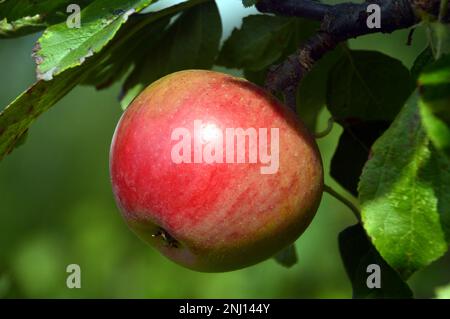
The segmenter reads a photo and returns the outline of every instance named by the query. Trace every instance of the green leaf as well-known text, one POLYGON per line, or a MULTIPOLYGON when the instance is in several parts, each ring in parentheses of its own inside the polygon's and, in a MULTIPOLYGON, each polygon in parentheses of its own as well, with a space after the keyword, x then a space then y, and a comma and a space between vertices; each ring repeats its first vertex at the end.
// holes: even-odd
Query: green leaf
POLYGON ((413 89, 413 82, 408 69, 397 60, 378 52, 370 51, 347 51, 347 54, 342 57, 336 64, 330 74, 327 92, 327 105, 329 110, 335 119, 340 122, 346 119, 373 120, 390 120, 394 118, 401 108, 413 89))
MULTIPOLYGON (((0 114, 0 160, 14 149, 26 136, 26 132, 35 119, 51 107, 74 87, 79 83, 86 82, 86 78, 92 75, 93 71, 100 72, 99 66, 105 66, 104 61, 112 61, 109 57, 118 57, 125 52, 127 48, 131 45, 129 41, 145 27, 151 26, 151 23, 165 16, 159 12, 152 13, 152 17, 145 15, 145 21, 137 19, 135 23, 131 22, 127 24, 121 31, 121 36, 120 40, 114 41, 107 45, 100 53, 95 55, 77 68, 71 68, 57 75, 53 80, 47 81, 41 80, 36 83, 3 110, 0 114)), ((176 6, 167 9, 164 13, 176 12, 180 7, 176 6)), ((99 75, 99 79, 104 79, 106 78, 99 75)))
POLYGON ((446 116, 446 120, 450 120, 450 116, 448 113, 448 101, 450 94, 450 55, 446 55, 424 70, 419 78, 419 84, 421 88, 420 93, 424 100, 433 104, 433 110, 437 111, 441 109, 446 111, 442 114, 446 116))
POLYGON ((105 54, 95 67, 91 70, 82 84, 93 85, 98 89, 103 89, 108 87, 116 81, 120 80, 130 69, 137 57, 142 57, 143 53, 143 48, 153 45, 157 45, 165 30, 170 21, 171 15, 158 17, 156 18, 154 14, 149 14, 145 15, 141 15, 129 22, 125 27, 121 29, 116 37, 110 44, 112 47, 117 45, 117 43, 124 42, 120 46, 119 50, 110 51, 109 54, 105 54), (133 34, 125 39, 129 33, 133 34), (149 45, 149 38, 151 41, 149 45))
MULTIPOLYGON (((423 71, 419 79, 420 86, 428 86, 431 88, 439 85, 439 89, 432 92, 434 94, 426 94, 427 99, 446 98, 450 93, 446 89, 449 87, 447 86, 450 82, 450 55, 445 55, 440 59, 430 66, 423 71)), ((423 92, 420 93, 423 95, 423 92)))
POLYGON ((255 5, 258 1, 259 0, 242 0, 242 2, 244 6, 245 7, 247 8, 255 5))
POLYGON ((347 51, 336 64, 330 74, 327 91, 328 108, 337 122, 343 126, 344 130, 340 138, 339 143, 331 162, 331 176, 342 186, 354 195, 357 196, 357 187, 363 167, 369 158, 372 144, 388 127, 400 110, 412 89, 412 80, 409 72, 400 62, 378 52, 360 51, 347 51))
POLYGON ((150 48, 158 45, 172 17, 180 12, 210 0, 191 0, 172 6, 168 7, 162 10, 145 14, 134 15, 123 28, 121 28, 113 40, 109 43, 105 49, 109 53, 103 55, 102 58, 90 72, 82 84, 93 85, 98 89, 106 88, 115 82, 119 80, 136 64, 136 68, 140 68, 139 62, 144 58, 146 53, 150 48), (119 47, 119 50, 109 50, 110 47, 119 47))
POLYGON ((428 22, 427 24, 429 43, 435 58, 438 59, 444 54, 450 54, 450 25, 442 23, 438 21, 428 22))
POLYGON ((343 53, 343 46, 338 46, 336 49, 326 55, 315 64, 313 68, 303 79, 300 84, 297 94, 297 113, 302 121, 306 124, 307 128, 312 132, 316 132, 316 126, 319 114, 326 104, 326 97, 327 83, 330 71, 333 66, 342 55, 343 53))
POLYGON ((397 272, 391 268, 372 245, 360 224, 356 224, 347 228, 339 234, 339 247, 341 256, 348 276, 352 284, 353 298, 412 298, 412 292, 407 283, 403 281, 397 272), (367 271, 369 265, 375 265, 380 266, 381 288, 368 288, 367 281, 371 273, 367 271))
MULTIPOLYGON (((73 3, 73 0, 42 0, 38 1, 32 0, 6 0, 1 2, 0 3, 0 38, 7 38, 21 36, 41 30, 52 24, 58 23, 64 20, 68 17, 68 13, 65 12, 68 5, 73 3)), ((94 0, 81 0, 76 2, 81 8, 93 1, 94 0)))
MULTIPOLYGON (((243 68, 247 79, 260 86, 264 85, 265 78, 269 68, 273 64, 281 63, 286 57, 296 51, 302 42, 309 38, 320 26, 317 22, 304 19, 294 18, 284 18, 268 16, 255 15, 245 18, 241 29, 235 29, 233 34, 228 38, 226 42, 230 48, 234 50, 237 56, 233 56, 233 53, 227 53, 224 45, 218 59, 229 60, 225 55, 230 54, 230 60, 237 60, 241 59, 240 54, 247 54, 250 56, 259 56, 261 53, 258 46, 251 46, 246 48, 232 47, 238 45, 239 37, 245 36, 252 37, 251 33, 248 33, 252 27, 248 24, 264 23, 264 19, 271 19, 275 18, 271 24, 275 28, 267 30, 265 33, 259 34, 262 42, 269 40, 267 46, 271 48, 278 48, 279 51, 277 60, 270 59, 270 62, 260 63, 257 69, 252 67, 255 61, 250 61, 249 65, 244 63, 240 66, 236 65, 229 61, 228 68, 243 68), (280 43, 277 37, 271 35, 271 33, 280 32, 276 30, 277 22, 282 24, 287 19, 291 21, 285 22, 292 26, 292 30, 288 30, 286 43, 280 43)), ((322 60, 326 60, 328 56, 334 55, 334 51, 317 63, 320 64, 327 64, 322 60)), ((222 63, 218 60, 217 64, 222 63)))
POLYGON ((180 17, 173 23, 158 42, 146 46, 142 48, 143 52, 142 57, 136 61, 136 67, 128 77, 123 88, 123 94, 121 100, 122 107, 126 108, 137 95, 149 84, 165 75, 178 71, 186 69, 210 69, 213 65, 219 49, 220 40, 222 32, 222 26, 218 9, 214 1, 208 1, 184 11, 180 17))
POLYGON ((45 81, 41 80, 37 82, 17 98, 0 113, 0 160, 14 149, 26 133, 28 129, 38 116, 45 112, 73 88, 83 77, 84 68, 77 68, 69 70, 58 76, 52 81, 45 81))
POLYGON ((440 59, 423 71, 419 79, 420 91, 420 107, 424 125, 430 138, 436 147, 450 158, 450 54, 440 59))
POLYGON ((337 182, 354 196, 358 195, 357 189, 360 177, 364 166, 369 158, 372 145, 384 132, 389 126, 390 122, 384 121, 364 121, 353 123, 346 123, 343 131, 339 139, 338 145, 332 158, 330 166, 330 174, 337 182))
POLYGON ((231 68, 245 69, 251 71, 256 71, 261 70, 278 60, 289 44, 289 41, 294 32, 296 25, 296 19, 272 16, 264 15, 252 15, 244 18, 241 29, 234 29, 231 35, 224 44, 216 63, 219 65, 231 68))
POLYGON ((434 58, 432 50, 430 47, 427 47, 416 59, 414 62, 413 66, 411 69, 411 75, 415 82, 416 81, 417 81, 420 75, 420 74, 424 69, 435 61, 434 58))
POLYGON ((447 251, 450 234, 450 162, 432 147, 421 122, 416 93, 410 99, 389 129, 373 145, 371 158, 364 168, 358 188, 364 227, 376 248, 387 262, 405 278, 434 261, 447 251))
POLYGON ((260 86, 264 86, 266 78, 267 73, 267 69, 265 69, 257 71, 253 71, 244 69, 244 76, 247 80, 256 84, 260 86))
POLYGON ((36 32, 45 28, 46 24, 44 23, 39 15, 34 16, 21 18, 14 21, 8 21, 6 18, 0 21, 0 38, 9 38, 21 36, 36 32))
POLYGON ((450 158, 450 128, 449 124, 431 112, 430 104, 426 102, 421 100, 419 104, 420 106, 422 119, 428 135, 431 140, 438 149, 447 155, 448 158, 450 158))
POLYGON ((441 287, 438 287, 436 290, 436 298, 441 299, 450 299, 450 283, 449 285, 441 287))
POLYGON ((289 268, 293 266, 297 263, 298 260, 296 251, 294 243, 279 252, 272 258, 274 258, 276 262, 285 267, 289 268))
POLYGON ((34 52, 34 56, 37 66, 37 73, 38 79, 51 80, 55 75, 59 74, 67 69, 81 65, 86 59, 99 52, 112 39, 123 24, 127 21, 129 16, 141 10, 151 4, 152 0, 120 0, 116 1, 102 0, 96 0, 81 11, 81 28, 68 28, 65 22, 54 25, 48 28, 37 42, 34 52))

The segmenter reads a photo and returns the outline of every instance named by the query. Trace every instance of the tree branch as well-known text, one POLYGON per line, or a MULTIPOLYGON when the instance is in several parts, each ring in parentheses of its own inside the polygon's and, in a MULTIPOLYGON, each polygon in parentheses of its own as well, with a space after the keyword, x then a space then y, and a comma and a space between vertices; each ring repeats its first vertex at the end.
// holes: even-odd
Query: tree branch
MULTIPOLYGON (((282 63, 271 68, 266 80, 266 87, 273 92, 279 91, 288 94, 297 88, 298 84, 305 75, 322 56, 333 49, 341 42, 363 35, 374 33, 390 33, 396 30, 412 27, 420 21, 420 15, 427 14, 436 17, 440 16, 441 0, 372 0, 362 3, 344 3, 333 5, 328 5, 312 0, 259 0, 255 7, 262 12, 290 16, 297 16, 321 21, 321 26, 318 32, 282 63), (366 12, 369 4, 377 4, 381 10, 381 28, 368 28, 367 20, 371 13, 366 12)), ((450 15, 447 11, 443 21, 449 22, 450 15)))

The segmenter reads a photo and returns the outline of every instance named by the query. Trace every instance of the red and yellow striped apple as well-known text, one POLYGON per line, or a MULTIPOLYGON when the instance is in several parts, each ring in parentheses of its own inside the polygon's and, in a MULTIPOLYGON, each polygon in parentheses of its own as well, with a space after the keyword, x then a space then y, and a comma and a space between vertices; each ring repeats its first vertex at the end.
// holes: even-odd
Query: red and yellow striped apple
POLYGON ((125 220, 135 233, 176 263, 198 271, 214 272, 234 270, 257 263, 270 257, 296 240, 309 225, 319 205, 323 186, 322 162, 315 141, 292 111, 262 89, 242 79, 211 71, 189 70, 169 75, 155 82, 144 90, 125 111, 115 131, 110 154, 110 171, 114 195, 125 220))

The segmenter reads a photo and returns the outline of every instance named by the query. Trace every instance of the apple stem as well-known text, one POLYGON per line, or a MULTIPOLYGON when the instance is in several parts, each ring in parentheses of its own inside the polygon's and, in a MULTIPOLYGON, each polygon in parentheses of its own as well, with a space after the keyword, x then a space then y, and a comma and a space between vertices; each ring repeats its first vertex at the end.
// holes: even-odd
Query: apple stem
POLYGON ((315 138, 317 139, 325 137, 332 131, 334 123, 334 121, 333 117, 330 117, 328 120, 326 129, 324 131, 320 132, 316 132, 314 135, 315 138))
POLYGON ((324 192, 326 192, 345 205, 352 211, 358 221, 361 222, 361 214, 359 210, 353 203, 343 196, 336 191, 331 187, 325 184, 323 188, 324 192))

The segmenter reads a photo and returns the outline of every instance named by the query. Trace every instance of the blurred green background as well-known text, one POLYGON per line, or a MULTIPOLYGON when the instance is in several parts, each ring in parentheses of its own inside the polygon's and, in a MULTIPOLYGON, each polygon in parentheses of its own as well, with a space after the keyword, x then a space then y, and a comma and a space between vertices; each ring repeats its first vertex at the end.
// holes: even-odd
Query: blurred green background
MULTIPOLYGON (((117 98, 121 85, 116 85, 104 91, 97 91, 90 87, 78 87, 32 125, 27 142, 0 163, 0 297, 24 297, 153 298, 351 298, 351 288, 340 259, 337 242, 339 232, 355 222, 351 212, 339 202, 325 194, 316 218, 306 232, 296 243, 300 263, 287 270, 270 260, 243 270, 220 274, 196 273, 173 264, 134 236, 124 223, 113 200, 108 171, 109 146, 115 126, 122 113, 117 98), (81 265, 82 289, 67 289, 66 284, 66 266, 73 263, 81 265)), ((37 35, 17 39, 0 41, 0 109, 10 102, 34 81, 34 67, 30 54, 37 35)), ((416 32, 412 46, 406 46, 407 30, 388 35, 367 36, 350 42, 351 48, 379 50, 401 60, 408 68, 426 44, 423 32, 416 32)), ((450 256, 446 255, 427 269, 417 274, 409 281, 417 297, 434 297, 436 287, 450 283, 450 256)), ((241 21, 242 16, 254 13, 254 9, 243 9, 239 0, 219 0, 226 37, 241 21)), ((341 130, 336 126, 331 135, 318 141, 327 170, 341 130)), ((325 127, 328 114, 324 111, 320 119, 319 129, 325 127)), ((325 182, 345 193, 328 175, 325 182)))

